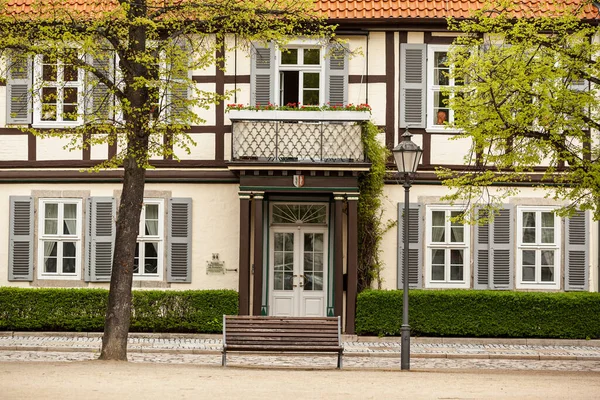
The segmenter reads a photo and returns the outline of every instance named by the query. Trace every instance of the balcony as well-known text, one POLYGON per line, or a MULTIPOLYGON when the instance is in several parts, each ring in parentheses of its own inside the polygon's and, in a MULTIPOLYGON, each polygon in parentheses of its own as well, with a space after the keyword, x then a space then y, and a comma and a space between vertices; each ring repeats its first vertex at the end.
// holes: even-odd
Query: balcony
POLYGON ((360 122, 370 120, 370 113, 363 111, 330 111, 230 110, 228 116, 232 122, 232 161, 248 163, 362 163, 366 161, 361 138, 362 132, 360 122))

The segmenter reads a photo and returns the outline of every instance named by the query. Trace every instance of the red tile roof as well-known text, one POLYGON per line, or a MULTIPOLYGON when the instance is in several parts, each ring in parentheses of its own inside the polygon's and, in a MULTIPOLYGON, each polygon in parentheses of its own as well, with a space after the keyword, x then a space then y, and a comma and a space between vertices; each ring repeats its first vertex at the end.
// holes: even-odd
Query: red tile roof
MULTIPOLYGON (((315 0, 315 8, 331 19, 371 20, 376 19, 410 18, 419 19, 443 19, 450 16, 458 18, 467 17, 475 10, 479 10, 492 0, 353 0, 315 0)), ((51 3, 63 5, 68 5, 69 8, 91 14, 108 10, 116 4, 118 0, 6 0, 5 4, 0 11, 8 14, 19 15, 35 13, 40 11, 39 6, 51 3)), ((585 2, 585 0, 513 0, 515 16, 548 14, 556 11, 558 5, 572 7, 576 7, 585 2)), ((584 9, 584 17, 588 19, 600 19, 597 8, 588 4, 584 9)), ((161 0, 149 0, 149 2, 156 1, 162 4, 161 0)))
MULTIPOLYGON (((481 9, 487 4, 494 3, 487 0, 371 0, 316 0, 317 8, 333 19, 378 19, 401 18, 413 18, 442 19, 448 17, 462 18, 470 16, 473 11, 481 9)), ((586 0, 513 0, 515 16, 548 14, 557 10, 556 4, 572 8, 581 5, 586 0)), ((593 19, 598 18, 598 9, 588 4, 584 9, 584 18, 593 19)))

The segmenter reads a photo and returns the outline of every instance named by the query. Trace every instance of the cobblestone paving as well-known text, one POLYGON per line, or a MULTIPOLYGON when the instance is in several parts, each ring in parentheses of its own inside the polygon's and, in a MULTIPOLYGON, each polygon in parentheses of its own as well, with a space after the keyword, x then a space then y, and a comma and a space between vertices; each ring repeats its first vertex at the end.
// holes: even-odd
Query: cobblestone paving
MULTIPOLYGON (((485 370, 535 370, 600 372, 600 361, 548 360, 485 359, 420 358, 411 358, 411 370, 442 370, 446 369, 485 370)), ((303 368, 315 369, 326 368, 335 368, 336 362, 336 356, 304 356, 290 355, 276 356, 228 355, 228 366, 232 367, 303 368)), ((95 360, 98 356, 98 352, 63 352, 41 351, 0 351, 0 362, 67 362, 95 360)), ((221 362, 220 354, 147 353, 146 353, 129 353, 129 362, 142 363, 192 364, 196 365, 219 366, 221 362)), ((394 370, 400 368, 400 357, 372 357, 346 356, 343 360, 343 368, 348 369, 384 369, 394 370)))
MULTIPOLYGON (((411 343, 411 369, 495 369, 595 371, 600 372, 600 348, 597 344, 586 346, 556 345, 543 345, 506 344, 489 342, 484 344, 470 343, 423 343, 416 340, 411 343)), ((50 334, 0 333, 0 361, 36 361, 55 362, 92 360, 98 357, 101 346, 101 334, 50 334)), ((130 361, 149 363, 178 363, 208 365, 220 365, 222 342, 219 336, 203 337, 196 335, 169 335, 165 337, 135 334, 130 336, 128 345, 130 361)), ((344 368, 370 368, 399 369, 400 345, 399 341, 362 338, 358 341, 345 341, 344 368)), ((244 355, 234 353, 228 356, 228 365, 256 366, 261 367, 335 368, 337 357, 325 355, 244 355)))

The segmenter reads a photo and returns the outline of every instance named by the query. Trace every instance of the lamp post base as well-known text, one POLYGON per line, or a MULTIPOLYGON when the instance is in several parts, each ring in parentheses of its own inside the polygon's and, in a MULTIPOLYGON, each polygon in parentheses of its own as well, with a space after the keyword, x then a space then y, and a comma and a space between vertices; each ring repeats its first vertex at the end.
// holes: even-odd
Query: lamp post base
POLYGON ((410 326, 402 324, 401 329, 401 370, 410 370, 410 326))

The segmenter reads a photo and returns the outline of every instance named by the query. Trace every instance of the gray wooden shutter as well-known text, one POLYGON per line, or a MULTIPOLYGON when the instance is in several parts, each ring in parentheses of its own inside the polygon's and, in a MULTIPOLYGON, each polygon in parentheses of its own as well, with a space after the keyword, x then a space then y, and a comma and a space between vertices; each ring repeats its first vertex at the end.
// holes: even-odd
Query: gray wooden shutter
POLYGON ((348 104, 348 57, 347 52, 342 45, 338 45, 331 49, 327 58, 327 78, 325 102, 333 106, 344 105, 348 104))
POLYGON ((490 272, 491 276, 490 283, 490 288, 504 290, 514 288, 513 278, 514 274, 514 239, 515 233, 513 219, 513 207, 499 209, 499 214, 495 215, 493 222, 490 225, 489 237, 490 249, 490 272))
MULTIPOLYGON (((171 123, 175 123, 184 124, 188 105, 187 101, 190 95, 190 84, 192 76, 192 72, 188 67, 188 65, 173 65, 173 62, 171 65, 170 77, 171 81, 169 87, 168 99, 169 103, 169 119, 171 123)), ((192 56, 192 51, 191 47, 184 38, 181 38, 176 41, 175 46, 179 47, 180 50, 186 54, 189 54, 190 60, 192 56)))
POLYGON ((261 44, 253 44, 251 50, 252 67, 251 76, 251 101, 252 105, 266 105, 270 103, 275 103, 274 89, 276 65, 276 58, 273 43, 269 43, 267 47, 261 44))
MULTIPOLYGON (((475 225, 474 250, 474 289, 490 289, 490 223, 487 223, 475 225)), ((487 217, 487 211, 482 209, 476 209, 477 219, 487 217)))
MULTIPOLYGON (((423 230, 422 215, 422 206, 419 204, 409 204, 409 288, 421 288, 422 286, 422 247, 423 230)), ((402 289, 403 285, 404 243, 404 203, 398 203, 398 240, 397 281, 398 289, 402 289)))
POLYGON ((192 221, 192 198, 169 198, 168 225, 167 273, 167 281, 172 282, 187 283, 191 282, 192 221))
POLYGON ((10 196, 9 245, 8 276, 8 281, 33 281, 33 261, 34 219, 33 198, 26 196, 10 196))
POLYGON ((426 45, 422 44, 406 44, 401 44, 400 75, 400 127, 426 128, 426 95, 427 91, 426 80, 426 45))
POLYGON ((112 268, 114 245, 116 230, 115 222, 116 218, 116 202, 114 197, 93 197, 87 199, 87 217, 88 223, 86 239, 86 255, 85 259, 86 267, 86 272, 85 276, 87 281, 110 281, 112 268))
MULTIPOLYGON (((97 77, 91 73, 88 73, 88 85, 86 97, 88 103, 86 106, 86 119, 91 122, 100 123, 108 123, 112 121, 112 117, 111 113, 114 112, 114 97, 110 94, 107 86, 99 81, 97 77)), ((111 50, 106 52, 91 60, 93 66, 114 82, 115 60, 115 54, 111 50)))
POLYGON ((32 88, 32 63, 31 58, 14 55, 8 59, 9 64, 6 84, 7 102, 7 109, 6 124, 28 124, 32 123, 32 98, 31 94, 32 88))
POLYGON ((566 291, 580 291, 587 290, 589 277, 588 267, 589 261, 589 239, 590 233, 588 217, 586 211, 578 211, 575 215, 565 220, 565 249, 564 253, 565 273, 565 279, 564 286, 566 291))

